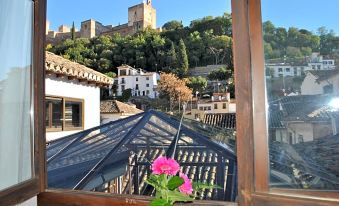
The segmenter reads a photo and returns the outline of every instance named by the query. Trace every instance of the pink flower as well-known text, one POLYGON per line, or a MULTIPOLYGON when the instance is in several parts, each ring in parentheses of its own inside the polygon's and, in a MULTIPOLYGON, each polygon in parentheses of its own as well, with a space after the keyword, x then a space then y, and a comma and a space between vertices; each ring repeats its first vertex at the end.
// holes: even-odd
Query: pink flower
POLYGON ((176 175, 180 169, 180 165, 174 160, 170 158, 167 159, 166 157, 159 157, 153 162, 152 167, 152 173, 158 175, 163 174, 172 175, 176 175))
POLYGON ((191 182, 186 174, 182 173, 180 173, 179 175, 183 180, 184 178, 184 183, 179 187, 179 191, 184 194, 188 195, 192 194, 193 190, 192 186, 192 182, 191 182))

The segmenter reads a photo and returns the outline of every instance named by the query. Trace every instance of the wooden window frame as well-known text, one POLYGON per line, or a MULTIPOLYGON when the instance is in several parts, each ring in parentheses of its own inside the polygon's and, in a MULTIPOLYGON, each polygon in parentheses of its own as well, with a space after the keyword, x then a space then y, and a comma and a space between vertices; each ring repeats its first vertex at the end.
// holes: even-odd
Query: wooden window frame
POLYGON ((68 97, 54 96, 51 96, 49 95, 44 98, 46 99, 57 100, 61 100, 62 102, 62 126, 59 130, 59 128, 52 128, 46 127, 46 132, 60 132, 73 131, 84 130, 84 120, 85 114, 84 115, 85 108, 84 110, 85 104, 85 103, 84 99, 72 98, 68 97), (74 102, 81 103, 81 127, 66 127, 65 116, 66 102, 74 102))
MULTIPOLYGON (((237 116, 238 176, 238 189, 239 193, 238 202, 240 206, 292 205, 305 205, 325 206, 338 205, 337 193, 327 192, 291 190, 282 189, 268 190, 268 154, 266 106, 264 62, 262 39, 261 4, 261 0, 232 0, 232 7, 234 50, 235 76, 237 103, 238 112, 237 116), (322 198, 310 196, 322 196, 322 198)), ((78 203, 84 205, 110 205, 146 205, 149 199, 138 196, 125 196, 106 194, 90 193, 82 191, 46 191, 46 183, 45 134, 45 126, 44 65, 45 56, 44 52, 45 40, 46 0, 34 0, 34 34, 34 90, 34 122, 34 147, 34 156, 35 178, 21 184, 0 192, 0 198, 3 205, 17 204, 39 193, 38 198, 38 205, 64 206, 78 203)), ((237 205, 237 203, 225 203, 219 205, 237 205)))
MULTIPOLYGON (((53 110, 51 106, 47 112, 45 109, 46 113, 44 114, 49 115, 49 125, 46 124, 46 132, 62 132, 63 130, 63 121, 62 119, 62 124, 60 128, 53 128, 52 125, 52 119, 53 121, 52 114, 53 116, 52 110, 53 110)), ((46 96, 45 101, 46 103, 48 99, 49 100, 60 100, 62 104, 63 105, 63 99, 61 97, 59 98, 46 96)), ((64 108, 62 105, 62 111, 64 108)), ((64 113, 64 111, 61 112, 64 113)), ((63 118, 63 115, 62 116, 63 118)))
POLYGON ((32 61, 33 67, 32 77, 33 81, 32 85, 34 90, 32 98, 34 103, 33 106, 34 115, 33 119, 34 123, 33 130, 33 136, 34 144, 32 148, 33 149, 33 165, 34 171, 33 176, 31 179, 8 188, 4 190, 0 191, 0 195, 1 205, 12 205, 20 203, 44 191, 46 181, 45 157, 44 153, 45 149, 45 132, 44 128, 45 123, 44 112, 44 94, 45 90, 44 83, 45 74, 44 63, 45 55, 44 51, 45 37, 46 2, 45 0, 44 0, 32 0, 33 4, 33 29, 32 27, 33 35, 33 57, 32 61))
POLYGON ((262 30, 261 5, 261 0, 232 0, 233 42, 235 73, 236 95, 237 109, 242 112, 237 112, 237 146, 238 168, 238 202, 240 206, 251 205, 255 206, 278 205, 302 205, 330 206, 339 204, 339 193, 334 191, 325 191, 286 189, 277 189, 269 188, 269 154, 267 122, 267 107, 265 89, 265 66, 262 30))

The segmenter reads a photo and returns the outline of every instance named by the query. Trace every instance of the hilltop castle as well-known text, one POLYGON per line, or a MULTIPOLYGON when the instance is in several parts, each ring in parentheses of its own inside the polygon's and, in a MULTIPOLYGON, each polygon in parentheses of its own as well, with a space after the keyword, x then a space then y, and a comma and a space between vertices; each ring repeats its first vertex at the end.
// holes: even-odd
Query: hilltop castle
MULTIPOLYGON (((75 31, 75 36, 78 38, 91 38, 102 35, 111 35, 117 33, 123 36, 132 35, 139 31, 143 30, 148 27, 156 30, 156 10, 157 9, 153 8, 151 0, 147 0, 147 1, 137 5, 128 8, 128 23, 116 26, 108 25, 104 25, 101 23, 92 19, 81 22, 81 27, 80 31, 75 31)), ((46 29, 46 37, 47 43, 57 43, 63 40, 71 38, 71 28, 65 25, 61 25, 57 31, 49 30, 49 23, 47 20, 46 29)))

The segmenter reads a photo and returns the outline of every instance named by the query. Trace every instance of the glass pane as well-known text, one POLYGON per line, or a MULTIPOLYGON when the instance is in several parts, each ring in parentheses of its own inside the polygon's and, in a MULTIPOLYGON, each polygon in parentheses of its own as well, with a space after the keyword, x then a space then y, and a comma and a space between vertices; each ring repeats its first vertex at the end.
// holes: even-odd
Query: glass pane
POLYGON ((46 126, 49 128, 60 129, 62 128, 62 124, 63 112, 62 114, 63 107, 63 103, 61 99, 47 99, 46 102, 46 126))
POLYGON ((0 166, 0 190, 2 190, 29 179, 33 177, 32 156, 33 135, 32 126, 32 109, 31 104, 32 100, 31 96, 32 92, 31 86, 32 56, 33 1, 29 0, 0 0, 0 54, 1 58, 0 71, 0 166))
POLYGON ((51 122, 50 117, 50 111, 51 107, 49 102, 47 101, 49 100, 46 100, 45 105, 46 110, 45 113, 45 120, 46 128, 50 128, 51 127, 50 122, 51 122))
POLYGON ((82 127, 82 103, 80 102, 70 102, 66 101, 65 106, 65 124, 66 128, 78 127, 82 127))
POLYGON ((266 81, 267 89, 268 110, 270 173, 270 187, 305 189, 328 190, 339 190, 339 158, 338 154, 339 136, 339 66, 339 35, 339 27, 337 21, 339 14, 336 9, 339 5, 338 1, 329 0, 321 1, 321 9, 318 9, 319 1, 300 0, 296 1, 288 0, 280 1, 262 0, 263 22, 263 34, 265 54, 266 81), (317 10, 316 15, 311 11, 317 10))

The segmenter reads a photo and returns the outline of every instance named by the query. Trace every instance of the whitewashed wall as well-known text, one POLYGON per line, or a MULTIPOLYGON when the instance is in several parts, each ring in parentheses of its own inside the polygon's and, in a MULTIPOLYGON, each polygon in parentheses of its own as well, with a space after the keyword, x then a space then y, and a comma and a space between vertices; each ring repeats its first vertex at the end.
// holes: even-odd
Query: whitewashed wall
MULTIPOLYGON (((50 95, 55 96, 75 98, 82 99, 84 100, 84 129, 88 129, 100 125, 100 88, 98 87, 92 86, 85 83, 81 83, 77 80, 69 80, 66 78, 58 78, 54 76, 46 76, 45 85, 45 92, 46 96, 50 95)), ((75 133, 80 131, 67 131, 63 132, 47 132, 46 137, 47 141, 48 141, 65 136, 75 133)))
POLYGON ((318 83, 316 80, 318 79, 315 76, 310 73, 308 73, 305 78, 303 82, 302 81, 301 90, 301 94, 304 95, 314 95, 323 94, 323 87, 329 84, 325 82, 318 83))

